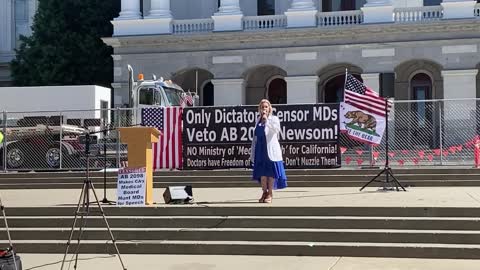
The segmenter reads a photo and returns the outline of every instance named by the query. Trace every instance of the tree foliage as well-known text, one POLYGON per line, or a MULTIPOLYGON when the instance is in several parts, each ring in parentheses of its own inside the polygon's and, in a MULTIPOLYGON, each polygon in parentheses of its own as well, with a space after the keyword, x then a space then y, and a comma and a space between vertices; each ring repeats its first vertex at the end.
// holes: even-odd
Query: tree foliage
POLYGON ((109 87, 113 79, 113 64, 111 56, 113 52, 111 48, 104 44, 101 38, 111 36, 113 31, 111 20, 118 15, 120 4, 118 0, 39 0, 39 4, 32 28, 33 34, 29 37, 21 36, 21 46, 16 50, 17 54, 15 59, 11 63, 11 68, 14 84, 20 86, 55 85, 90 85, 95 84, 109 87))

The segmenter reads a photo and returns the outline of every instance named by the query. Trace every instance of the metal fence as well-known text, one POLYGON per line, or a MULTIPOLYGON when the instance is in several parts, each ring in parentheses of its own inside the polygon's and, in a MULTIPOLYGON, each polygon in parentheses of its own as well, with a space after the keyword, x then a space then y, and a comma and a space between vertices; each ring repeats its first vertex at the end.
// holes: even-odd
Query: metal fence
MULTIPOLYGON (((137 125, 139 112, 126 108, 105 110, 80 110, 48 112, 3 112, 0 123, 0 130, 5 137, 0 146, 0 167, 3 171, 34 170, 83 170, 86 166, 85 143, 82 139, 87 131, 98 139, 92 143, 90 149, 90 168, 97 169, 122 167, 127 160, 127 146, 120 143, 118 128, 137 125)), ((474 166, 474 141, 480 129, 480 100, 466 100, 396 101, 389 118, 389 159, 391 167, 440 166, 474 166)), ((354 167, 383 166, 386 155, 386 135, 379 146, 373 147, 351 140, 345 135, 340 135, 340 146, 342 153, 342 167, 354 167)))

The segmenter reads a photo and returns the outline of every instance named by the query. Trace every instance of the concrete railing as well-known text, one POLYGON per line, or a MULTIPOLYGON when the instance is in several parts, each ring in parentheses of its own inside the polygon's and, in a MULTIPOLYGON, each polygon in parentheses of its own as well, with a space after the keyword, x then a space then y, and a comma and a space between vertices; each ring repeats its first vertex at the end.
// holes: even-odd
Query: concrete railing
POLYGON ((271 16, 245 16, 243 19, 243 29, 246 30, 257 30, 266 29, 285 28, 287 25, 287 17, 284 15, 273 15, 271 16))
POLYGON ((317 20, 319 28, 320 27, 339 26, 344 25, 348 25, 361 24, 363 21, 363 14, 361 10, 354 10, 352 11, 347 11, 325 12, 319 12, 317 15, 318 20, 317 20))
POLYGON ((214 27, 214 23, 213 19, 207 18, 206 19, 202 19, 182 20, 175 20, 173 23, 173 33, 176 34, 189 34, 202 33, 209 32, 213 31, 214 27))
POLYGON ((418 22, 427 21, 440 20, 443 16, 443 10, 442 6, 425 6, 421 7, 398 8, 394 10, 394 21, 398 23, 403 23, 418 22))

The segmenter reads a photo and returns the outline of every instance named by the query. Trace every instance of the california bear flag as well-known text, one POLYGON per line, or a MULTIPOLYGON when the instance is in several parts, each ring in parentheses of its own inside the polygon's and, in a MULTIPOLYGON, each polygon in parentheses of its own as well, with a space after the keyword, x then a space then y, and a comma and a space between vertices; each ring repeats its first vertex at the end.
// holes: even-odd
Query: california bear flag
POLYGON ((384 116, 380 116, 376 114, 367 111, 341 101, 340 106, 340 131, 344 133, 348 133, 349 137, 355 140, 367 143, 376 145, 380 144, 385 130, 386 120, 384 116))

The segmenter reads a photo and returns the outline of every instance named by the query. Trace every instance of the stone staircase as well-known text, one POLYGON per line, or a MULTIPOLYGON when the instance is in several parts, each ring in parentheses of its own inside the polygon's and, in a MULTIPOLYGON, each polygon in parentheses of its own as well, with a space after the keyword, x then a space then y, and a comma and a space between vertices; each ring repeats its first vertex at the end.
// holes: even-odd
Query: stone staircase
MULTIPOLYGON (((130 208, 104 207, 110 225, 122 254, 200 254, 245 255, 312 256, 347 256, 476 259, 480 259, 480 208, 394 207, 291 207, 239 206, 183 205, 166 205, 154 207, 130 208)), ((14 245, 19 253, 64 253, 72 224, 75 209, 71 207, 15 207, 7 209, 8 221, 14 245)), ((115 253, 103 220, 96 205, 92 205, 90 215, 86 220, 80 248, 80 253, 115 253)), ((75 250, 79 231, 75 231, 70 251, 75 250)), ((2 238, 1 245, 7 246, 6 235, 2 238)))
MULTIPOLYGON (((162 188, 172 185, 183 185, 190 184, 195 188, 228 187, 256 187, 257 184, 249 180, 252 173, 248 170, 227 170, 223 171, 175 171, 155 172, 154 177, 154 188, 162 188)), ((395 176, 403 185, 412 187, 431 186, 480 186, 480 169, 436 167, 432 168, 394 169, 395 176)), ((381 169, 334 169, 332 170, 287 170, 289 187, 360 187, 374 177, 381 169)), ((80 187, 85 178, 85 172, 48 172, 46 173, 12 173, 0 174, 0 189, 76 189, 80 187)), ((97 188, 103 188, 104 176, 103 172, 92 172, 90 178, 97 188)), ((115 172, 108 172, 105 179, 107 188, 116 188, 117 177, 115 172)))

